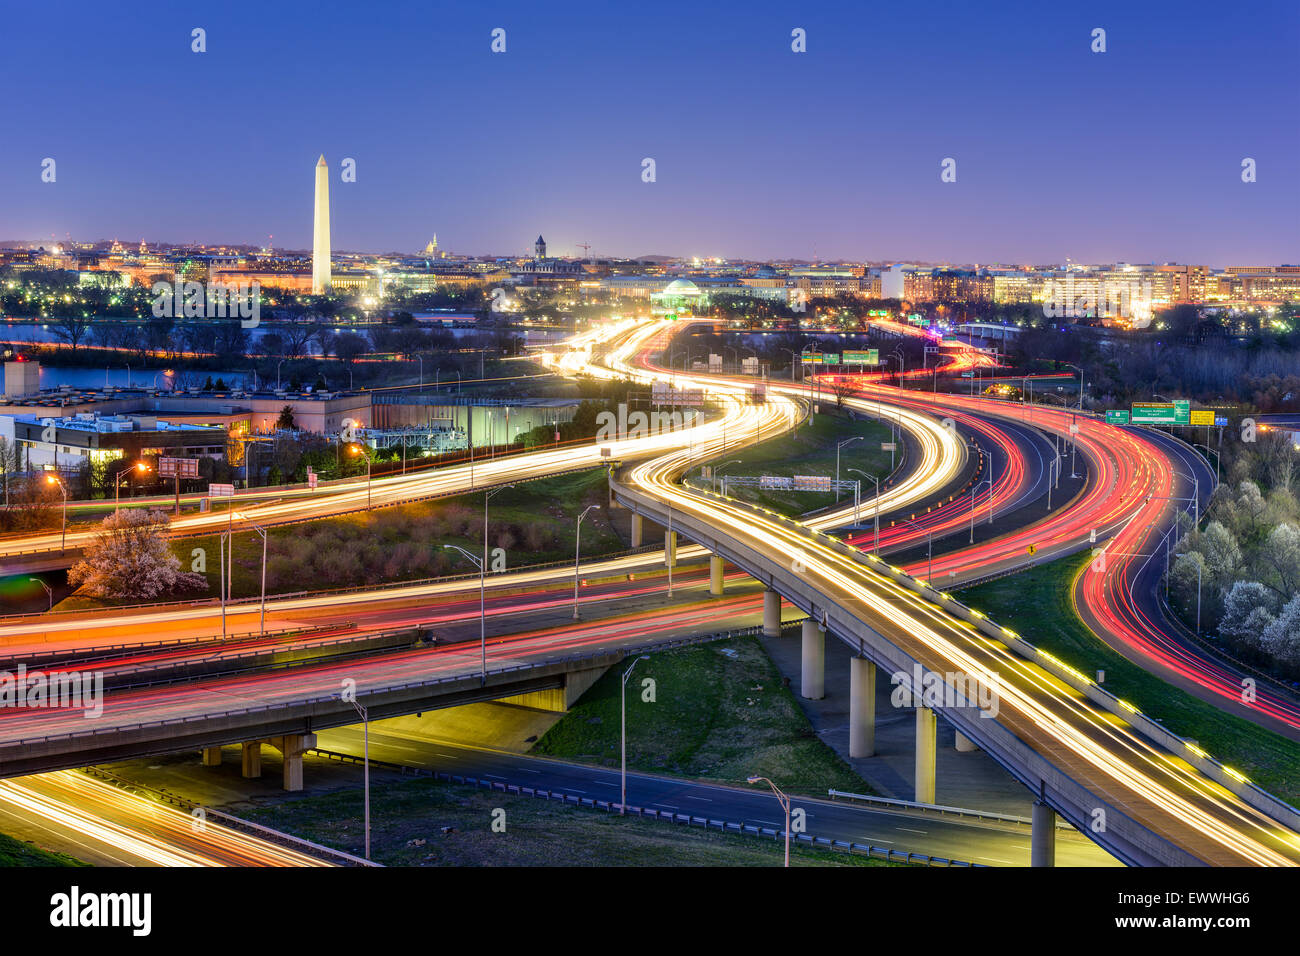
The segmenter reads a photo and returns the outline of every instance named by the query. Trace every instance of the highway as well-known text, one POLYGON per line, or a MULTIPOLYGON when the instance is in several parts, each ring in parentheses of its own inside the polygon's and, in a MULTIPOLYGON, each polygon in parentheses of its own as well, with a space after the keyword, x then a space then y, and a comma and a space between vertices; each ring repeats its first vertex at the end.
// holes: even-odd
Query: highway
MULTIPOLYGON (((865 805, 825 798, 795 797, 793 805, 806 810, 810 835, 992 866, 1023 866, 1029 863, 1029 828, 1024 825, 914 811, 886 811, 865 805)), ((471 748, 442 740, 372 726, 370 733, 371 759, 617 802, 620 783, 618 771, 485 748, 471 748)), ((686 813, 782 831, 784 824, 778 805, 769 791, 628 771, 628 805, 686 813)), ((1058 837, 1058 863, 1071 866, 1118 866, 1118 861, 1075 832, 1063 830, 1058 837)), ((361 731, 355 727, 342 727, 320 733, 320 749, 358 756, 362 750, 361 731)))
POLYGON ((103 866, 247 866, 314 867, 327 865, 320 860, 259 839, 208 820, 201 820, 172 807, 140 797, 80 772, 71 770, 0 782, 0 811, 6 818, 5 831, 14 838, 77 845, 76 856, 86 862, 103 866))
POLYGON ((972 674, 999 690, 1003 708, 995 722, 1067 771, 1083 787, 1154 833, 1165 834, 1196 859, 1216 865, 1288 865, 1300 859, 1300 840, 1226 790, 1185 766, 1172 764, 1167 753, 1004 647, 976 636, 970 628, 889 579, 876 574, 807 535, 728 503, 703 498, 680 487, 675 480, 690 464, 690 455, 678 452, 627 469, 624 484, 682 515, 685 527, 706 526, 716 538, 732 540, 768 567, 786 567, 792 553, 800 553, 801 577, 825 599, 828 611, 863 622, 932 672, 972 674))

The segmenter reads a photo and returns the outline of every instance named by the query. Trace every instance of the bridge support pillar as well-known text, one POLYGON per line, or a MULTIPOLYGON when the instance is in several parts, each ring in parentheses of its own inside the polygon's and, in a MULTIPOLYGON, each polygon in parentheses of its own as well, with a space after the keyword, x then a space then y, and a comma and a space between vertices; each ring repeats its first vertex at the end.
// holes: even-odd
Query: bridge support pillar
POLYGON ((635 549, 641 547, 643 543, 644 527, 644 521, 643 516, 635 512, 632 516, 631 527, 631 547, 635 549))
POLYGON ((802 624, 802 646, 801 691, 803 698, 810 700, 819 700, 824 698, 824 671, 825 633, 813 619, 805 619, 802 624))
POLYGON ((222 747, 212 747, 204 748, 202 752, 202 762, 203 766, 213 767, 222 765, 222 747))
POLYGON ((721 596, 724 592, 724 569, 725 563, 724 559, 716 555, 710 555, 710 594, 713 596, 721 596))
POLYGON ((779 637, 781 632, 781 599, 778 592, 769 589, 764 591, 763 602, 763 633, 765 637, 779 637))
POLYGON ((241 772, 243 777, 249 779, 261 778, 261 741, 242 742, 241 764, 242 762, 241 772))
POLYGON ((292 793, 303 790, 303 776, 302 757, 305 751, 315 747, 317 740, 315 734, 295 734, 270 739, 269 743, 281 752, 283 759, 283 789, 292 793))
POLYGON ((955 749, 959 752, 973 752, 979 749, 977 745, 959 731, 955 731, 955 749))
POLYGON ((865 657, 854 657, 850 662, 849 756, 853 758, 872 757, 874 753, 876 678, 876 665, 865 657))
POLYGON ((1054 867, 1055 860, 1056 814, 1050 806, 1040 801, 1035 801, 1032 808, 1031 857, 1031 867, 1054 867))
POLYGON ((916 711, 915 775, 915 802, 932 804, 935 802, 937 739, 936 713, 928 708, 917 706, 916 711))
POLYGON ((665 531, 665 536, 664 559, 666 567, 676 568, 677 537, 677 532, 669 532, 665 531))

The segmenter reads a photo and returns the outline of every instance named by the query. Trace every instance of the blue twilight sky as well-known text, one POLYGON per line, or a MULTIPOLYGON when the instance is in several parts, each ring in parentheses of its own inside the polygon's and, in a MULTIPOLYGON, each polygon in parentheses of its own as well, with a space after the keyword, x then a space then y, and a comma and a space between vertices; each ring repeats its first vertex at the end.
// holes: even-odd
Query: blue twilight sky
POLYGON ((437 232, 441 247, 464 253, 519 254, 542 232, 553 254, 574 255, 588 241, 594 254, 947 260, 952 262, 1177 261, 1216 265, 1300 262, 1300 5, 1294 2, 912 3, 757 2, 460 3, 315 0, 120 2, 7 2, 1 17, 0 240, 50 238, 265 243, 300 249, 311 244, 313 165, 322 151, 331 165, 334 248, 415 251, 437 232), (357 182, 338 181, 343 157, 356 159, 357 182), (807 53, 791 53, 791 29, 807 30, 807 53), (207 53, 190 52, 193 27, 206 29, 207 53), (944 157, 957 159, 957 182, 939 181, 944 157), (1106 29, 1107 53, 1089 51, 1094 27, 1106 29), (1242 158, 1256 159, 1258 182, 1241 182, 1242 158), (489 51, 494 27, 506 29, 506 53, 489 51), (57 182, 39 179, 45 156, 57 160, 57 182), (640 180, 644 157, 656 160, 657 182, 640 180))

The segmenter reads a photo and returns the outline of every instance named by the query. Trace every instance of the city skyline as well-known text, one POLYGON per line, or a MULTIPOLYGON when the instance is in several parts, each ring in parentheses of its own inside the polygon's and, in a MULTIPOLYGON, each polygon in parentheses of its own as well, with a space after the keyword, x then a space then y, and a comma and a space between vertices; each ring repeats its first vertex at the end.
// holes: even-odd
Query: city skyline
POLYGON ((261 30, 245 30, 239 12, 166 12, 128 28, 92 4, 71 4, 84 28, 65 36, 47 16, 26 9, 13 15, 19 32, 30 39, 5 68, 12 82, 37 74, 42 53, 70 42, 72 67, 42 80, 42 95, 20 100, 0 171, 8 198, 0 233, 11 237, 86 236, 152 241, 312 247, 303 170, 324 153, 334 181, 331 224, 335 247, 373 253, 420 249, 436 231, 444 248, 471 255, 522 255, 540 230, 556 255, 643 256, 976 263, 1116 262, 1295 263, 1294 225, 1300 210, 1300 133, 1283 118, 1296 115, 1300 97, 1285 73, 1300 14, 1279 4, 1241 12, 1236 31, 1219 30, 1206 5, 1091 8, 1086 15, 1008 6, 993 10, 949 10, 928 19, 900 10, 804 12, 766 3, 745 17, 695 11, 686 30, 674 15, 639 20, 635 12, 608 11, 598 20, 509 4, 485 14, 396 5, 385 19, 347 35, 283 11, 260 11, 261 30), (164 120, 147 135, 116 110, 85 110, 82 90, 128 44, 185 82, 159 85, 155 74, 117 78, 110 88, 124 99, 145 96, 164 120), (330 65, 313 93, 296 57, 306 54, 330 65), (506 53, 491 53, 491 30, 506 29, 506 53), (1106 29, 1107 52, 1090 52, 1091 31, 1106 29), (206 53, 191 52, 193 27, 205 29, 206 53), (791 52, 794 28, 806 31, 807 53, 791 52), (945 158, 956 159, 956 182, 939 180, 945 158), (1257 162, 1257 181, 1241 182, 1244 158, 1257 162), (655 158, 655 182, 642 182, 642 159, 655 158), (55 182, 40 179, 46 157, 58 163, 55 182), (348 158, 355 160, 355 183, 337 178, 348 158))

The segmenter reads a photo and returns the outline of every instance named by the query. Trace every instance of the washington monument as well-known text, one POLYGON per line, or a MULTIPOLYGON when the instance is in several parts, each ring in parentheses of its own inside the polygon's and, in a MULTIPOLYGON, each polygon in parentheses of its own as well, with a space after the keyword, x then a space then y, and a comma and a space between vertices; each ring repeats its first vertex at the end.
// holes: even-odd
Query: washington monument
POLYGON ((315 190, 312 270, 312 294, 328 294, 331 286, 330 234, 329 203, 329 168, 322 153, 315 169, 315 190))

